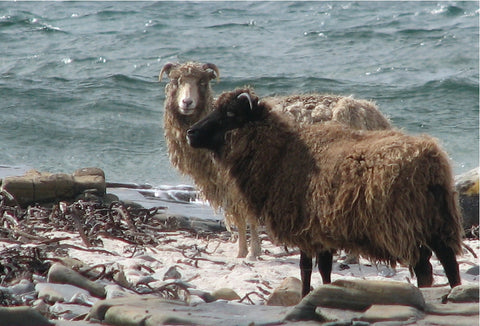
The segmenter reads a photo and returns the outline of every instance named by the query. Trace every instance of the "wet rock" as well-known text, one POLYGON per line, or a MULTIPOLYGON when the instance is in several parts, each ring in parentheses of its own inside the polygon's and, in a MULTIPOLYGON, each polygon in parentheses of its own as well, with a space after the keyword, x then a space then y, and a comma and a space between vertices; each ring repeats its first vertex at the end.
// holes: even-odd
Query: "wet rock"
POLYGON ((272 306, 292 306, 297 304, 301 301, 302 297, 302 285, 301 281, 297 278, 293 277, 286 277, 283 281, 272 293, 267 300, 266 304, 272 306))
POLYGON ((38 293, 38 298, 41 298, 48 302, 74 302, 76 298, 80 297, 84 297, 81 303, 92 302, 94 299, 90 296, 89 292, 81 288, 68 284, 42 283, 38 283, 35 288, 38 293))
POLYGON ((89 280, 77 272, 65 266, 60 263, 54 263, 50 268, 48 274, 48 281, 54 283, 58 283, 69 284, 77 286, 90 292, 94 296, 101 298, 105 298, 105 290, 103 285, 89 280))
POLYGON ((461 210, 462 211, 464 228, 467 230, 473 226, 479 224, 479 172, 480 168, 478 167, 456 177, 456 188, 459 194, 459 199, 461 210))
POLYGON ((220 288, 222 289, 218 289, 211 293, 212 297, 216 300, 226 300, 230 301, 239 300, 241 299, 239 295, 233 290, 229 288, 220 288))
POLYGON ((423 314, 424 313, 413 307, 400 305, 373 305, 366 311, 360 319, 370 322, 389 321, 407 321, 410 323, 412 323, 419 319, 423 317, 423 314))
POLYGON ((27 293, 29 293, 35 290, 35 286, 33 283, 26 279, 22 279, 17 284, 6 287, 0 286, 0 292, 7 293, 14 295, 21 295, 27 293))
POLYGON ((19 307, 0 307, 0 326, 13 326, 11 325, 20 326, 53 326, 54 324, 52 323, 36 310, 28 306, 21 306, 19 307))
POLYGON ((478 265, 473 267, 472 267, 467 270, 466 273, 467 274, 476 276, 480 275, 480 269, 478 265))
POLYGON ((366 280, 337 280, 331 284, 323 285, 319 287, 304 298, 292 311, 286 318, 289 320, 309 320, 319 317, 315 312, 315 307, 320 306, 339 309, 364 310, 374 304, 397 305, 405 305, 414 307, 422 311, 425 306, 425 302, 421 292, 417 287, 409 284, 397 282, 366 280))
POLYGON ((181 279, 182 276, 179 271, 178 273, 177 266, 171 266, 164 275, 163 279, 164 281, 168 279, 181 279))
POLYGON ((50 313, 57 316, 62 316, 62 319, 69 320, 71 320, 77 318, 77 317, 87 315, 90 310, 90 308, 91 307, 80 304, 70 304, 72 303, 67 304, 58 302, 56 303, 50 307, 50 313))
POLYGON ((469 284, 465 285, 460 285, 452 289, 450 293, 448 294, 447 299, 449 301, 458 303, 463 302, 479 302, 479 285, 477 284, 469 284))

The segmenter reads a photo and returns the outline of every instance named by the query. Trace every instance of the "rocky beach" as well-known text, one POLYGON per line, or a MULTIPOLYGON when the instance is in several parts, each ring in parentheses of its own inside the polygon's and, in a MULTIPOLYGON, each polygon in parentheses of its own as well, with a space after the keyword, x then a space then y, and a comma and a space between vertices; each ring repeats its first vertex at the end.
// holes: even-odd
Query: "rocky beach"
MULTIPOLYGON (((354 259, 344 252, 335 254, 331 285, 322 285, 319 273, 315 272, 312 279, 313 292, 302 300, 298 266, 299 254, 297 248, 286 248, 272 243, 265 230, 261 233, 262 255, 256 260, 236 258, 238 247, 234 234, 225 228, 220 214, 215 214, 204 205, 196 205, 191 214, 185 214, 188 203, 197 201, 195 189, 187 186, 158 191, 144 185, 107 183, 101 169, 81 169, 70 174, 53 174, 41 172, 29 172, 23 176, 3 177, 1 190, 0 267, 1 282, 0 286, 0 325, 161 325, 165 324, 198 325, 450 325, 479 325, 478 288, 480 243, 478 237, 478 220, 469 226, 462 256, 458 257, 463 285, 451 290, 438 259, 432 257, 434 287, 421 289, 415 288, 416 280, 405 266, 392 267, 372 263, 362 258, 354 259)), ((478 217, 478 168, 473 172, 457 178, 457 187, 465 205, 478 217)))

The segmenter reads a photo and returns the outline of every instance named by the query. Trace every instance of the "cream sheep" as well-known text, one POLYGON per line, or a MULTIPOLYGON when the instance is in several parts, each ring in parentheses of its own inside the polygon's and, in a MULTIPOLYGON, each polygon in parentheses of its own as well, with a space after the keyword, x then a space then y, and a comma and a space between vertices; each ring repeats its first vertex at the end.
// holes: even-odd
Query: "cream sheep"
MULTIPOLYGON (((210 204, 214 209, 224 208, 227 227, 234 225, 238 227, 239 241, 239 248, 238 257, 245 257, 248 253, 246 237, 247 222, 241 214, 237 213, 238 209, 236 203, 228 200, 224 193, 224 184, 220 178, 208 152, 194 150, 186 143, 186 130, 192 125, 211 111, 213 97, 210 85, 211 80, 219 77, 219 71, 216 65, 209 63, 188 62, 181 64, 167 63, 162 69, 159 75, 160 81, 165 73, 170 80, 165 89, 166 96, 164 108, 164 129, 170 161, 183 174, 192 177, 201 194, 210 204)), ((257 256, 260 252, 260 242, 258 238, 256 225, 250 225, 251 235, 251 251, 257 256)))
MULTIPOLYGON (((219 76, 218 68, 214 65, 190 62, 182 64, 166 64, 161 71, 159 79, 165 74, 171 79, 166 88, 165 115, 164 121, 165 133, 171 163, 181 172, 191 176, 203 195, 215 209, 224 207, 227 226, 236 225, 238 229, 239 239, 239 248, 238 257, 245 257, 248 253, 246 237, 247 222, 243 214, 244 209, 241 202, 227 195, 228 188, 217 174, 216 168, 212 165, 209 153, 194 151, 186 144, 186 129, 210 111, 213 99, 209 81, 219 76)), ((299 123, 315 123, 334 120, 344 123, 354 128, 363 129, 387 129, 391 127, 390 123, 378 110, 374 103, 368 101, 333 95, 305 94, 295 95, 270 97, 263 99, 276 110, 283 113, 299 123)), ((261 249, 257 229, 256 218, 249 221, 251 236, 250 253, 254 256, 259 256, 261 249)))
MULTIPOLYGON (((432 269, 429 259, 433 251, 441 262, 451 287, 461 284, 456 255, 461 253, 462 227, 450 164, 446 153, 440 149, 435 140, 427 136, 409 136, 397 130, 358 131, 333 122, 300 126, 292 123, 262 103, 246 88, 220 95, 213 112, 190 128, 187 133, 190 145, 195 148, 206 148, 213 152, 220 171, 225 171, 230 193, 236 192, 239 199, 243 200, 250 216, 263 218, 264 223, 279 243, 299 247, 303 254, 310 257, 337 249, 344 249, 364 256, 374 261, 390 263, 393 267, 397 262, 409 265, 416 275, 418 287, 431 286, 433 282, 432 269)), ((304 295, 310 291, 310 278, 301 261, 300 265, 304 295)), ((329 265, 319 267, 325 284, 330 281, 331 255, 329 265)))

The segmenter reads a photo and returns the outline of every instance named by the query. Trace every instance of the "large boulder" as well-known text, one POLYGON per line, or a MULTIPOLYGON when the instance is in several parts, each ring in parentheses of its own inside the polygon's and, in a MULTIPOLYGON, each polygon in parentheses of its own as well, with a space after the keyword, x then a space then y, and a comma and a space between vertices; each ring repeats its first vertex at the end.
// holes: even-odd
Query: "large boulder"
POLYGON ((54 174, 47 172, 41 172, 34 170, 27 171, 24 176, 15 176, 7 177, 2 180, 1 190, 11 195, 14 198, 9 198, 8 204, 13 204, 17 203, 23 207, 36 203, 42 203, 73 199, 87 190, 91 190, 100 196, 104 196, 106 192, 106 185, 104 172, 98 168, 84 168, 76 171, 72 174, 58 173, 54 174))
POLYGON ((461 208, 463 219, 463 225, 465 230, 467 230, 467 237, 469 234, 468 230, 469 230, 474 226, 479 226, 479 173, 480 167, 478 167, 456 177, 456 189, 459 194, 459 200, 461 208))

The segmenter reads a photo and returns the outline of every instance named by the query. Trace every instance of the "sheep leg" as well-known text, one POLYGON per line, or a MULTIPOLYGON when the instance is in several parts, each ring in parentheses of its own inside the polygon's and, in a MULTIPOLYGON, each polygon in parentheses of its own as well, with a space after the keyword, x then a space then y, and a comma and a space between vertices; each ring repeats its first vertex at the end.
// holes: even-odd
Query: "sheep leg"
POLYGON ((420 246, 420 258, 416 265, 413 267, 415 274, 417 278, 417 287, 428 287, 432 286, 433 282, 433 271, 432 266, 429 261, 432 254, 431 250, 425 246, 420 246))
POLYGON ((257 227, 254 222, 249 224, 250 228, 250 255, 253 257, 257 257, 261 255, 261 244, 258 233, 257 227))
POLYGON ((331 282, 331 275, 333 259, 333 255, 332 251, 328 250, 317 253, 317 262, 319 270, 320 273, 322 278, 323 284, 330 284, 331 282))
POLYGON ((300 268, 302 284, 302 297, 306 296, 310 291, 311 283, 311 277, 313 264, 312 262, 312 258, 308 256, 305 252, 301 251, 300 252, 300 268))
POLYGON ((237 221, 238 237, 238 241, 239 249, 238 253, 237 258, 244 258, 247 256, 248 252, 247 242, 246 233, 246 222, 241 223, 240 221, 237 221))
POLYGON ((444 269, 450 285, 452 288, 461 284, 459 268, 455 253, 453 249, 447 246, 445 242, 437 238, 434 238, 431 244, 431 246, 434 252, 442 265, 444 269))

